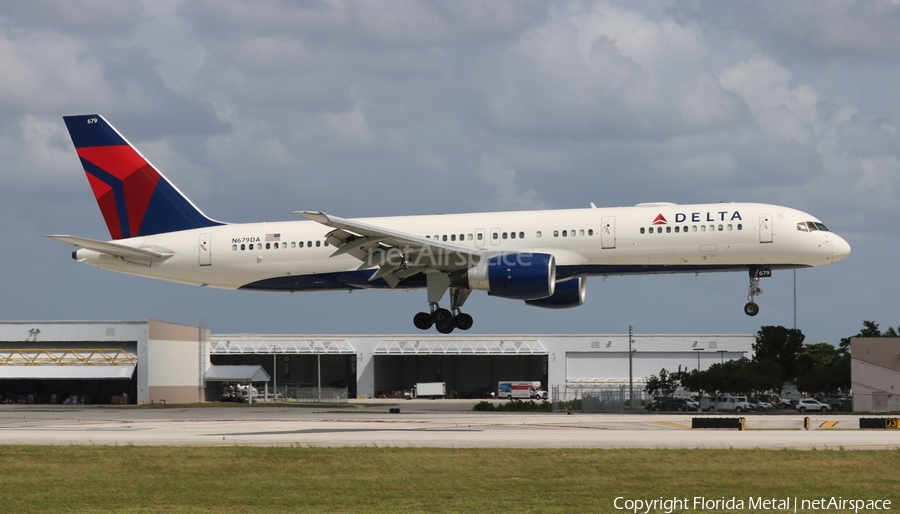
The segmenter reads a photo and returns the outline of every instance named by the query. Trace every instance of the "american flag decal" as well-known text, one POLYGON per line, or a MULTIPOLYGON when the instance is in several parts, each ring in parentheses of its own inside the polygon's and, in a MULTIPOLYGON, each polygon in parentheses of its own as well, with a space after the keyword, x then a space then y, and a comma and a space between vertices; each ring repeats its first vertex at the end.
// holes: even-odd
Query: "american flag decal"
POLYGON ((276 242, 280 241, 280 233, 274 233, 272 234, 266 234, 265 241, 268 242, 276 242))

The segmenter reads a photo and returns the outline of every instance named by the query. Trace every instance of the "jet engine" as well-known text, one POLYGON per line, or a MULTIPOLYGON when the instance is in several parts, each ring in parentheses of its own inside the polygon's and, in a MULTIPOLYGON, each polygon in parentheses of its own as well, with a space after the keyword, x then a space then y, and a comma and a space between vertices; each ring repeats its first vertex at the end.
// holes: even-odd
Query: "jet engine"
POLYGON ((451 278, 451 283, 456 286, 486 291, 491 295, 520 300, 535 300, 553 296, 555 289, 556 266, 554 255, 539 253, 511 253, 494 256, 451 278))
POLYGON ((585 301, 586 293, 586 278, 579 277, 562 282, 557 282, 555 286, 555 291, 553 295, 545 298, 534 300, 526 300, 525 303, 531 306, 553 309, 560 309, 576 307, 583 305, 585 301))

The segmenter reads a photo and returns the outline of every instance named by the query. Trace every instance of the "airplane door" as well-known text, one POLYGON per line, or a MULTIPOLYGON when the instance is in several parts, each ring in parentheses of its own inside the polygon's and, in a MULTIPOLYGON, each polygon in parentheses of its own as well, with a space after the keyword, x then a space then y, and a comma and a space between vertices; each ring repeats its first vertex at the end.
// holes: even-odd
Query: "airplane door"
POLYGON ((490 242, 492 246, 496 246, 500 244, 500 229, 498 228, 493 228, 491 229, 490 238, 490 242))
POLYGON ((201 234, 199 238, 198 250, 199 266, 211 266, 211 234, 201 234))
POLYGON ((615 222, 615 216, 602 216, 601 221, 600 235, 601 237, 601 249, 616 249, 615 222))
POLYGON ((477 229, 475 233, 475 242, 476 246, 483 246, 485 242, 484 240, 485 230, 483 229, 477 229))
POLYGON ((759 214, 759 231, 760 243, 773 243, 773 231, 772 214, 759 214))

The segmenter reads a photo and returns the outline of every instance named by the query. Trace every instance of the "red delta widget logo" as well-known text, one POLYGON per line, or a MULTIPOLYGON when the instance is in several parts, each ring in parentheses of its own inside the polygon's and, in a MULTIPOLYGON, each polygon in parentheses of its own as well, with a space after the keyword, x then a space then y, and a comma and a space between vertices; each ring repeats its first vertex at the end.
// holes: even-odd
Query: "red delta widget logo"
MULTIPOLYGON (((705 213, 698 212, 688 213, 675 213, 674 223, 682 223, 689 222, 693 223, 742 220, 739 211, 708 211, 705 213)), ((660 212, 653 221, 651 225, 666 225, 669 223, 664 215, 660 212)))

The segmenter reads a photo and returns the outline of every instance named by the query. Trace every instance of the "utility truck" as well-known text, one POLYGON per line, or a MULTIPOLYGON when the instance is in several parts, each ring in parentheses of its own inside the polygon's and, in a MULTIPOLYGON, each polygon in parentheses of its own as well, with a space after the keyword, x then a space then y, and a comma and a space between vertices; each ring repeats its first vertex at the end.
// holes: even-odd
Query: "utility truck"
POLYGON ((405 392, 404 397, 407 399, 420 398, 440 398, 442 399, 446 397, 446 382, 427 382, 425 383, 416 383, 409 391, 405 392))
POLYGON ((509 400, 516 399, 548 399, 548 395, 546 391, 542 389, 541 381, 500 381, 498 384, 498 398, 505 398, 509 400))

